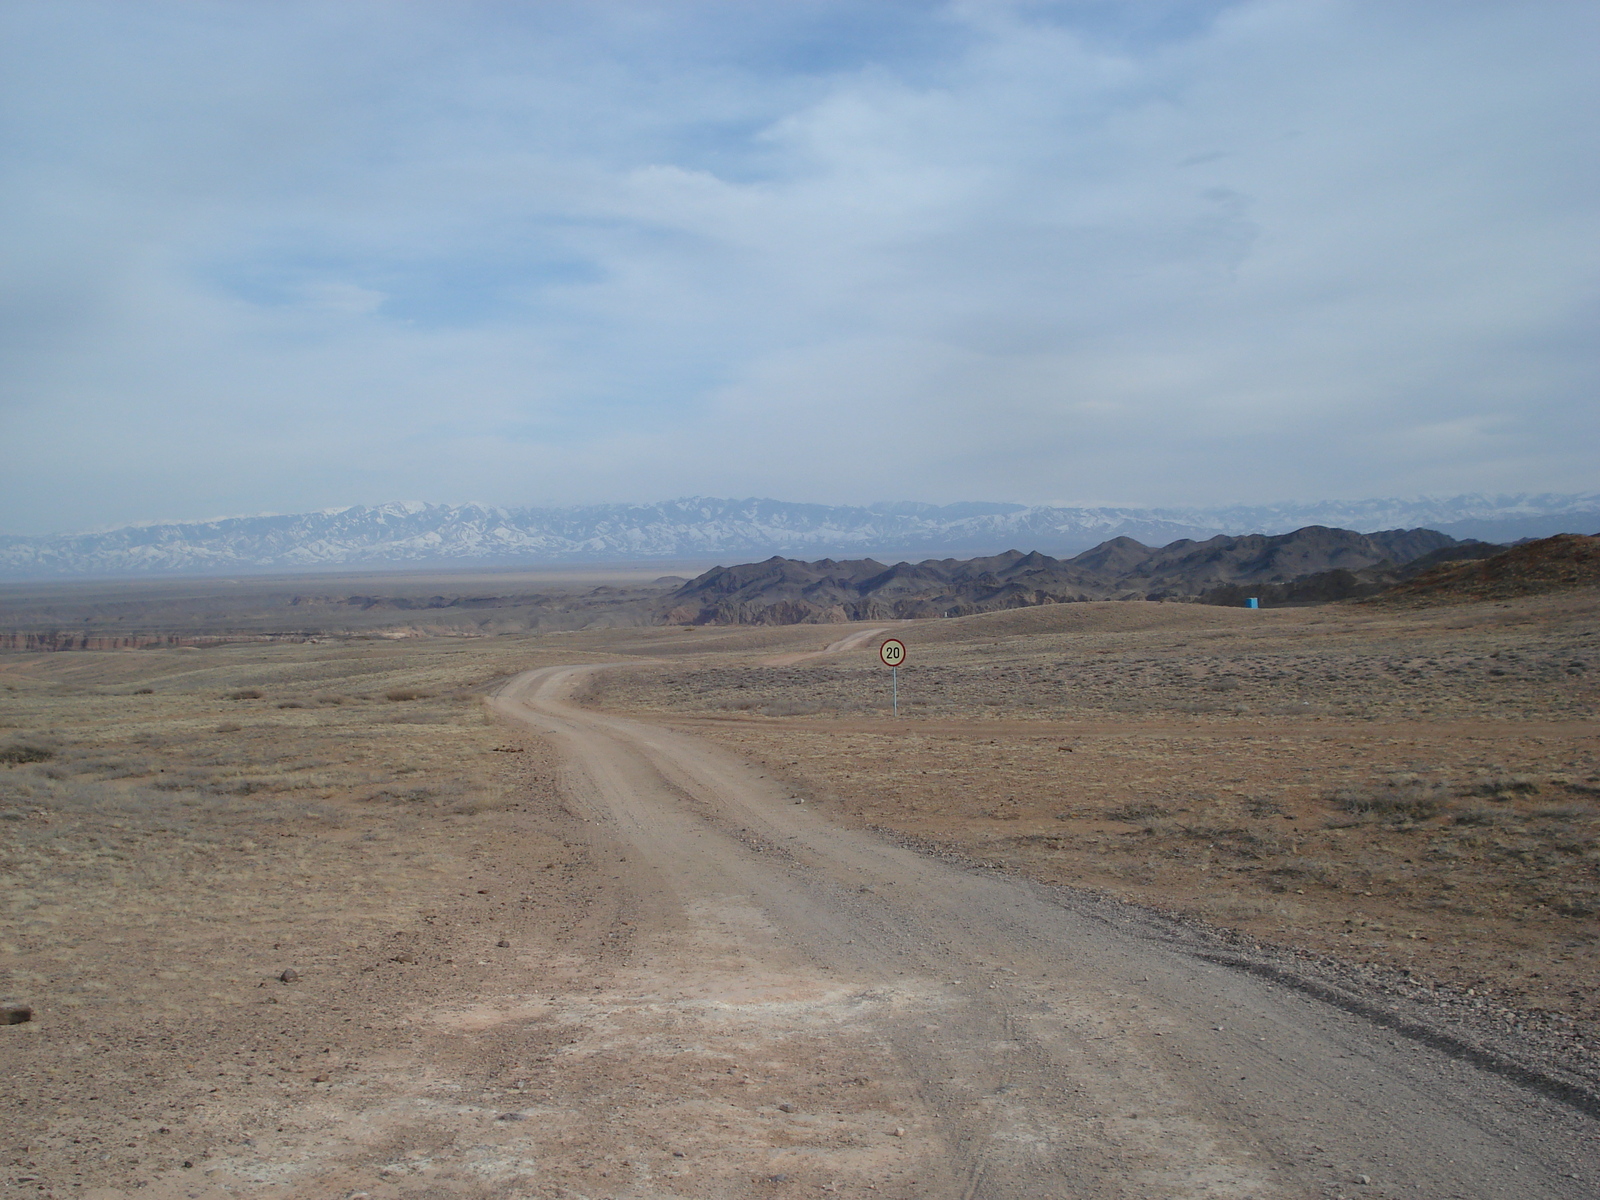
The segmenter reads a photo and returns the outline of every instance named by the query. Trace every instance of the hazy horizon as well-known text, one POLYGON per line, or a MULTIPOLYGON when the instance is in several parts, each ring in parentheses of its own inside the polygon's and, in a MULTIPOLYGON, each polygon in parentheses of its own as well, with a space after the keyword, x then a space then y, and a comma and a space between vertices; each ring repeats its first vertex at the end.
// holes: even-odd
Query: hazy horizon
POLYGON ((57 529, 24 534, 0 528, 0 537, 48 538, 96 535, 120 530, 169 526, 200 526, 232 521, 298 517, 403 508, 414 512, 476 508, 513 513, 531 511, 572 512, 608 507, 646 509, 691 502, 792 505, 837 510, 854 509, 889 512, 923 508, 941 510, 967 508, 1019 511, 1042 509, 1095 512, 1224 514, 1231 511, 1448 504, 1476 498, 1506 506, 1525 499, 1578 502, 1600 506, 1600 492, 1546 493, 1478 493, 1287 500, 1207 505, 1184 504, 1158 505, 1075 503, 1029 505, 1014 501, 991 499, 965 499, 942 504, 911 499, 880 500, 857 504, 836 504, 823 501, 789 501, 769 496, 726 497, 682 496, 646 501, 623 500, 563 505, 490 504, 482 501, 395 500, 328 506, 312 510, 236 512, 187 517, 162 517, 104 524, 95 528, 57 529))

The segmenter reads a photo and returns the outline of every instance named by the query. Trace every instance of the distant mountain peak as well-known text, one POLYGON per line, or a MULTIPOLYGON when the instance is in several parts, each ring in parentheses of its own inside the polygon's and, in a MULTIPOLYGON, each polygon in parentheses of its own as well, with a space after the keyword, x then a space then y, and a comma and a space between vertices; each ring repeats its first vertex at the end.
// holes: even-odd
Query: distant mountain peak
POLYGON ((798 503, 761 498, 721 499, 695 496, 649 504, 609 504, 554 508, 510 508, 403 501, 294 514, 272 514, 134 525, 91 533, 39 536, 0 536, 0 578, 108 577, 162 573, 207 574, 320 569, 377 569, 401 566, 501 566, 588 562, 715 560, 747 562, 776 555, 855 561, 1025 555, 1073 556, 1095 546, 1110 559, 1183 540, 1201 542, 1221 535, 1280 534, 1314 525, 1370 533, 1427 527, 1457 537, 1507 542, 1529 537, 1600 531, 1600 493, 1369 500, 1200 508, 1061 507, 982 502, 931 505, 907 501, 853 507, 798 503))

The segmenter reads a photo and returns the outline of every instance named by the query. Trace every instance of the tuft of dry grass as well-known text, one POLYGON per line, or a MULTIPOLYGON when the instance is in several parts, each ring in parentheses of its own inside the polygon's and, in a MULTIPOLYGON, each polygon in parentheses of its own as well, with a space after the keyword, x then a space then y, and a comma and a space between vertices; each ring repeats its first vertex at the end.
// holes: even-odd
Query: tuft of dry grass
POLYGON ((1171 815, 1169 808, 1147 801, 1135 801, 1105 810, 1103 814, 1106 819, 1128 823, 1135 823, 1153 818, 1159 818, 1171 815))
POLYGON ((1415 775, 1402 774, 1389 777, 1381 782, 1347 786, 1329 793, 1328 800, 1347 812, 1360 815, 1370 814, 1414 821, 1427 819, 1438 813, 1449 795, 1441 784, 1424 782, 1415 775))
POLYGON ((1514 797, 1536 794, 1540 789, 1538 783, 1524 775, 1488 778, 1475 783, 1470 790, 1470 794, 1481 796, 1496 800, 1508 800, 1514 797))

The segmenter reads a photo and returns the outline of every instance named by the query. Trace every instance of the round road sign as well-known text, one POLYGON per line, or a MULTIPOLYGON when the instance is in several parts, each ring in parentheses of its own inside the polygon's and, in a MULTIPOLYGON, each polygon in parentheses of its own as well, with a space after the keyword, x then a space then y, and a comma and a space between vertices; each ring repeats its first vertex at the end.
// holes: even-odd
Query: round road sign
POLYGON ((906 654, 906 647, 899 639, 891 638, 885 640, 880 646, 879 653, 880 659, 885 665, 896 667, 903 664, 906 654))

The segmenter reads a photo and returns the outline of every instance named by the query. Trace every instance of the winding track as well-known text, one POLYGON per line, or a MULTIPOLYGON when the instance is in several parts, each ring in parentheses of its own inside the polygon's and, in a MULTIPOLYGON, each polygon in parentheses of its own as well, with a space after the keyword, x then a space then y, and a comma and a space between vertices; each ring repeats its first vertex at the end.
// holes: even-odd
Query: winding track
POLYGON ((887 627, 878 627, 856 631, 815 651, 786 653, 763 660, 764 665, 778 667, 790 665, 813 658, 839 653, 863 646, 873 639, 876 635, 888 632, 887 627))
POLYGON ((1600 1122, 1283 986, 1198 958, 1119 906, 930 858, 873 835, 835 827, 759 771, 683 732, 576 707, 571 691, 596 665, 528 671, 500 688, 493 701, 501 713, 556 739, 570 759, 565 788, 603 841, 629 856, 626 880, 642 939, 668 945, 711 900, 731 897, 760 911, 770 936, 729 938, 717 952, 740 957, 752 977, 792 978, 798 972, 850 976, 903 1001, 885 1006, 884 1033, 940 1148, 916 1195, 969 1197, 1284 1197, 1333 1196, 1585 1198, 1600 1194, 1595 1171, 1600 1122))

